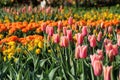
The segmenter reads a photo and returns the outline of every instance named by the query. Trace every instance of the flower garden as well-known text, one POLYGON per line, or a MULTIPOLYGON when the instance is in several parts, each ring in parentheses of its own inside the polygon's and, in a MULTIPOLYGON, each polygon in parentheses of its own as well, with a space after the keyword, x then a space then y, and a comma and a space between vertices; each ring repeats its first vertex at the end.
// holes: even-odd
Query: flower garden
POLYGON ((96 7, 88 8, 82 7, 78 8, 70 7, 44 7, 38 6, 34 7, 30 5, 17 7, 11 6, 5 6, 0 8, 0 65, 0 80, 120 80, 120 4, 116 4, 118 5, 107 7, 102 7, 94 8, 96 7))

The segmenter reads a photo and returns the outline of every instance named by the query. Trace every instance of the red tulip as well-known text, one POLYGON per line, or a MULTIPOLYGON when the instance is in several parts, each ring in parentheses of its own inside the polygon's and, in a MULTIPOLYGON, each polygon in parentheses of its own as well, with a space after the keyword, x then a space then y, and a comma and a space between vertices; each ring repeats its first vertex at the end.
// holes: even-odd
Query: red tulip
POLYGON ((60 36, 57 34, 53 34, 53 42, 55 43, 59 43, 60 41, 60 36))
POLYGON ((110 76, 112 68, 112 66, 109 66, 105 67, 104 65, 103 69, 104 73, 104 80, 111 80, 111 76, 110 76))
POLYGON ((73 18, 71 16, 68 20, 68 24, 71 25, 73 24, 73 18))
POLYGON ((81 33, 77 33, 79 34, 76 34, 77 44, 80 44, 80 46, 83 42, 84 37, 83 36, 81 33))
POLYGON ((67 36, 62 36, 60 41, 60 45, 63 47, 68 47, 69 43, 69 40, 67 36))
POLYGON ((98 34, 97 40, 100 41, 102 38, 102 34, 101 30, 98 34))
POLYGON ((70 41, 72 40, 72 30, 67 30, 67 36, 70 41))
POLYGON ((82 32, 83 36, 86 36, 88 32, 87 31, 87 26, 83 26, 82 28, 82 32))

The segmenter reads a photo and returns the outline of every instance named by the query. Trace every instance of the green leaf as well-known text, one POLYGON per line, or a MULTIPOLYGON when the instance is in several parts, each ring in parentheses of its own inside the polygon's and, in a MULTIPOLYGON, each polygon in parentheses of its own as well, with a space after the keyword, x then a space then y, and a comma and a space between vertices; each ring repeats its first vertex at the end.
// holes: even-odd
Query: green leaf
POLYGON ((48 76, 49 76, 49 80, 53 80, 54 78, 55 73, 59 68, 61 66, 59 66, 55 68, 51 70, 51 71, 48 76))
POLYGON ((43 67, 45 63, 48 59, 44 59, 40 60, 40 67, 43 67))

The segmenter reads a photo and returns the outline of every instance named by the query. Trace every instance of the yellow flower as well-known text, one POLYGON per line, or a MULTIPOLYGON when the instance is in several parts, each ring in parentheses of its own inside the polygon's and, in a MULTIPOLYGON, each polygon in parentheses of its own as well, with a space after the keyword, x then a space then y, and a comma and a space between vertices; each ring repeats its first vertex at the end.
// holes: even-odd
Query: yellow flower
POLYGON ((18 60, 18 58, 14 58, 14 59, 15 64, 18 60))
POLYGON ((43 42, 41 40, 38 44, 38 46, 39 48, 43 48, 43 42))
POLYGON ((5 57, 4 55, 3 60, 6 61, 6 56, 5 57))
POLYGON ((48 52, 51 53, 51 50, 49 48, 48 52))
POLYGON ((36 49, 35 53, 36 51, 36 54, 40 54, 41 50, 40 49, 36 49))
POLYGON ((4 38, 3 37, 3 34, 0 34, 0 39, 4 38))

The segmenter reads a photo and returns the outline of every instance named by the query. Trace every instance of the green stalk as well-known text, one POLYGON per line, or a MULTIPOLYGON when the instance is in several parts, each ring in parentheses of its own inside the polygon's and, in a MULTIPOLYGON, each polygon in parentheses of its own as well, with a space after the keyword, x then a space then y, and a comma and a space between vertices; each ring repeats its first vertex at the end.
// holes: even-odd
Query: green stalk
POLYGON ((84 65, 84 60, 82 58, 81 62, 82 60, 82 64, 83 74, 83 78, 81 79, 86 80, 85 78, 85 74, 84 65))
POLYGON ((91 69, 91 74, 92 80, 94 80, 94 76, 92 66, 90 67, 91 69))

